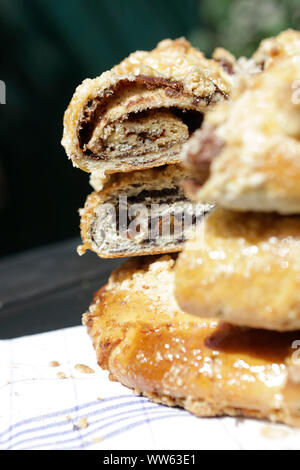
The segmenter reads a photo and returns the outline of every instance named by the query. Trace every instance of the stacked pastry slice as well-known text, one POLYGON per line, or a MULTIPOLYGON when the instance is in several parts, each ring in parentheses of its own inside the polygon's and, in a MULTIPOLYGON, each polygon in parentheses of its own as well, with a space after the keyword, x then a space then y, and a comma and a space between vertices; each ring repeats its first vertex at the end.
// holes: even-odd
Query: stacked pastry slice
POLYGON ((162 253, 178 252, 182 248, 184 241, 190 237, 193 227, 200 222, 201 217, 213 207, 211 204, 204 204, 197 202, 191 202, 185 195, 180 185, 188 176, 188 172, 177 165, 165 165, 167 166, 141 171, 135 171, 127 173, 116 173, 109 178, 100 192, 94 192, 88 196, 85 206, 81 211, 81 231, 83 243, 78 249, 81 254, 87 249, 91 249, 101 257, 107 258, 162 253))
POLYGON ((193 169, 202 168, 205 160, 206 174, 203 185, 203 173, 200 169, 199 187, 196 179, 185 187, 192 200, 217 204, 218 208, 205 219, 201 237, 190 241, 178 265, 178 286, 177 295, 182 307, 196 314, 218 317, 237 324, 281 331, 297 329, 300 325, 300 251, 300 138, 300 100, 296 99, 299 94, 300 58, 300 32, 286 31, 276 38, 265 40, 255 55, 264 58, 264 70, 259 74, 249 76, 233 94, 231 101, 206 117, 204 127, 194 135, 185 152, 188 163, 193 169), (192 288, 193 296, 189 295, 188 288, 192 288))
MULTIPOLYGON (((284 372, 283 384, 292 384, 294 398, 300 395, 300 362, 297 350, 300 344, 300 266, 300 107, 298 78, 300 74, 300 33, 287 30, 276 38, 264 41, 255 55, 263 60, 263 72, 244 79, 226 106, 221 105, 216 112, 206 116, 205 124, 186 147, 185 152, 188 166, 194 169, 194 181, 185 186, 193 200, 214 203, 218 205, 202 222, 199 230, 187 244, 177 263, 176 276, 176 297, 180 307, 189 313, 202 317, 225 321, 243 328, 246 343, 251 336, 257 342, 258 349, 251 352, 258 357, 261 335, 276 334, 278 338, 288 338, 286 331, 290 334, 286 352, 290 355, 288 371, 284 372), (257 332, 248 328, 260 328, 257 332)), ((267 338, 264 345, 265 354, 279 354, 280 347, 267 338)), ((285 359, 274 361, 274 380, 285 368, 285 359)), ((277 394, 277 410, 286 405, 284 390, 277 394)), ((300 409, 297 405, 294 410, 295 416, 300 417, 300 409)), ((251 372, 251 366, 245 365, 245 373, 251 372)))
POLYGON ((75 165, 89 172, 97 173, 100 178, 107 174, 155 167, 165 164, 181 162, 180 151, 182 145, 193 131, 199 127, 203 118, 203 113, 228 96, 231 90, 232 76, 225 70, 229 68, 222 65, 232 61, 232 57, 218 52, 218 60, 207 60, 202 53, 191 46, 189 42, 182 38, 173 41, 168 39, 161 42, 151 52, 137 51, 111 70, 104 73, 98 78, 85 80, 77 89, 65 114, 63 144, 69 157, 75 165))
POLYGON ((205 113, 219 102, 229 97, 235 73, 235 60, 229 53, 220 49, 216 51, 216 59, 207 59, 187 41, 183 38, 175 40, 164 40, 151 52, 140 51, 135 52, 111 70, 92 80, 87 78, 77 89, 64 116, 64 132, 62 143, 74 165, 92 174, 90 180, 95 191, 87 199, 85 206, 81 211, 81 229, 83 245, 78 252, 83 253, 87 248, 93 250, 101 257, 120 257, 181 251, 184 240, 189 236, 191 226, 204 213, 210 209, 211 205, 192 202, 185 197, 180 187, 181 180, 187 177, 188 172, 178 167, 182 159, 181 152, 182 146, 192 132, 200 126, 205 113))
POLYGON ((236 61, 228 52, 218 48, 212 60, 207 60, 184 39, 163 41, 151 52, 137 52, 98 79, 85 81, 77 90, 66 113, 63 143, 73 164, 91 173, 91 182, 95 190, 88 198, 81 214, 82 253, 89 248, 102 257, 140 256, 128 261, 113 272, 107 284, 96 293, 89 309, 83 318, 93 342, 99 365, 110 372, 110 378, 118 381, 155 401, 172 406, 179 405, 199 416, 236 415, 266 418, 298 426, 300 422, 300 364, 295 361, 295 345, 300 337, 300 302, 298 285, 300 281, 300 206, 297 201, 298 148, 300 135, 297 105, 287 103, 288 92, 293 91, 300 57, 298 33, 288 31, 274 39, 264 41, 251 60, 236 61), (201 128, 189 139, 191 134, 201 123, 201 128), (185 240, 191 237, 179 257, 185 240), (232 99, 226 99, 233 88, 232 99))

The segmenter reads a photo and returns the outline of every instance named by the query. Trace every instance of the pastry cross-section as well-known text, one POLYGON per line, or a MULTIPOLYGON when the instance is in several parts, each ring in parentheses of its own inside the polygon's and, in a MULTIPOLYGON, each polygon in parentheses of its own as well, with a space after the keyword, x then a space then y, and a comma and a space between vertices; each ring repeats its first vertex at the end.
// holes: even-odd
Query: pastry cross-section
POLYGON ((81 233, 83 244, 79 249, 80 254, 89 248, 101 257, 108 258, 177 252, 182 249, 183 245, 200 223, 202 216, 212 209, 213 205, 194 202, 187 199, 181 187, 181 182, 188 178, 188 173, 175 164, 157 168, 130 172, 126 174, 122 173, 115 174, 110 177, 100 192, 94 192, 88 196, 85 206, 80 212, 81 216, 81 233))
POLYGON ((203 114, 218 102, 227 98, 231 90, 232 78, 220 61, 208 59, 199 51, 192 47, 189 42, 182 38, 175 40, 164 40, 151 52, 137 51, 111 70, 94 79, 87 79, 78 87, 65 114, 63 144, 74 165, 88 172, 101 172, 105 174, 153 167, 168 163, 175 163, 181 160, 180 154, 181 146, 193 131, 201 125, 203 114))

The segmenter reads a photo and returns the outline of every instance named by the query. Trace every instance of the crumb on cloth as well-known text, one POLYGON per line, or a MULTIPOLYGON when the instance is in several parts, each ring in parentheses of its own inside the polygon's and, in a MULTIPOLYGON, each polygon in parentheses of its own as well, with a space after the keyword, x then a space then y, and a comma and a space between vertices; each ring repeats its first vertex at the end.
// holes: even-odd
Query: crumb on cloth
POLYGON ((49 362, 49 367, 56 367, 60 366, 60 363, 59 362, 54 360, 54 361, 49 362))
POLYGON ((289 432, 289 431, 280 427, 276 425, 266 425, 261 429, 260 434, 263 436, 269 439, 282 439, 288 436, 289 432))
POLYGON ((85 374, 89 374, 94 373, 96 372, 91 368, 88 366, 84 364, 77 364, 76 363, 75 368, 78 372, 85 374))
POLYGON ((65 373, 63 372, 59 372, 56 374, 59 379, 66 379, 67 378, 65 373))
POLYGON ((96 437, 92 439, 93 441, 93 443, 98 443, 104 440, 106 438, 102 437, 96 437))
POLYGON ((83 418, 79 418, 76 425, 75 424, 74 429, 83 429, 88 427, 88 425, 89 425, 86 417, 81 417, 83 418))

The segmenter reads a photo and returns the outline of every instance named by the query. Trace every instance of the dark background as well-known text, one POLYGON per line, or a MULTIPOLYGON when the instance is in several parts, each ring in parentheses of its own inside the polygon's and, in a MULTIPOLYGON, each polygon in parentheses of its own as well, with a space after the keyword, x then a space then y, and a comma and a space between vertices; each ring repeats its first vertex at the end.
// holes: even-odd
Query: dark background
POLYGON ((61 144, 63 114, 77 85, 86 77, 95 77, 119 62, 131 52, 137 49, 152 49, 161 38, 185 35, 197 24, 197 1, 152 0, 148 2, 81 0, 8 0, 0 2, 0 41, 2 48, 0 59, 0 79, 5 81, 7 89, 6 104, 0 107, 0 125, 1 206, 0 213, 1 225, 4 229, 1 234, 0 255, 16 252, 21 250, 78 235, 79 219, 77 209, 82 206, 89 191, 88 174, 72 167, 61 144))
POLYGON ((237 55, 251 55, 262 38, 273 35, 288 27, 300 28, 300 5, 298 0, 86 0, 0 0, 0 80, 6 84, 6 104, 0 104, 0 335, 0 339, 32 334, 80 324, 82 313, 87 310, 94 292, 106 283, 111 271, 123 260, 102 260, 90 252, 80 259, 75 249, 79 242, 79 223, 78 208, 83 206, 86 197, 90 190, 87 174, 71 166, 61 145, 63 114, 77 85, 85 78, 98 76, 137 49, 151 50, 162 39, 184 36, 209 56, 215 47, 221 45, 237 55))
POLYGON ((163 38, 185 36, 209 55, 214 47, 221 44, 237 54, 250 54, 262 37, 274 34, 288 26, 299 27, 300 9, 299 0, 217 0, 138 0, 0 0, 0 79, 6 83, 6 105, 0 105, 0 217, 1 223, 0 256, 6 255, 78 235, 78 208, 82 206, 89 191, 88 175, 77 169, 68 161, 60 144, 63 114, 76 87, 85 77, 95 77, 110 68, 136 49, 151 49, 163 38))

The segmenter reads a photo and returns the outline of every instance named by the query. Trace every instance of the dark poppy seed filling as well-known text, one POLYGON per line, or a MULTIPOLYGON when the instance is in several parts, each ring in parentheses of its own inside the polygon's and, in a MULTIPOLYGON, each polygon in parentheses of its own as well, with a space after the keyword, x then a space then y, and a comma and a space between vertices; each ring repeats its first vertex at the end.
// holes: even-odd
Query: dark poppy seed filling
POLYGON ((120 159, 132 156, 142 156, 150 153, 154 155, 164 151, 172 151, 174 146, 174 153, 178 153, 179 147, 195 130, 200 127, 203 119, 203 113, 196 108, 200 106, 204 108, 222 96, 221 92, 217 91, 214 97, 200 97, 194 96, 191 100, 190 107, 182 109, 175 104, 169 107, 147 107, 148 101, 143 94, 149 90, 157 91, 162 90, 168 98, 172 98, 176 101, 181 96, 188 96, 180 82, 159 77, 149 77, 139 76, 133 81, 126 79, 120 80, 113 90, 111 89, 105 91, 101 98, 97 97, 90 99, 82 110, 77 129, 78 142, 81 149, 88 158, 98 160, 120 159), (145 108, 144 110, 132 112, 128 109, 128 113, 124 111, 122 117, 114 119, 106 118, 106 114, 113 106, 118 107, 122 102, 124 94, 128 97, 132 95, 132 100, 124 103, 125 110, 130 107, 136 102, 140 102, 145 108), (101 132, 98 128, 101 123, 101 132))
POLYGON ((91 239, 98 249, 105 250, 112 255, 124 251, 124 243, 127 247, 129 253, 142 248, 154 248, 160 246, 167 248, 179 247, 185 242, 194 226, 206 212, 210 210, 211 206, 190 202, 185 196, 182 190, 178 186, 156 190, 143 190, 138 193, 128 197, 123 193, 109 199, 98 210, 94 222, 91 226, 91 239))

